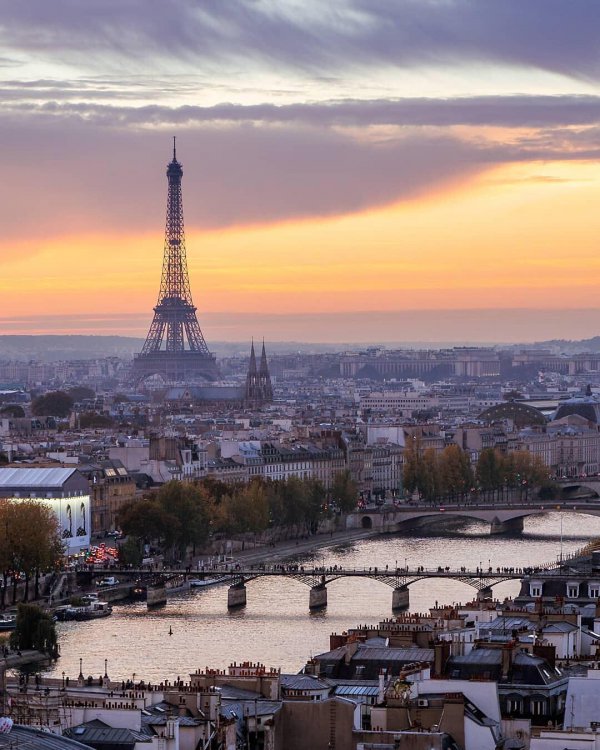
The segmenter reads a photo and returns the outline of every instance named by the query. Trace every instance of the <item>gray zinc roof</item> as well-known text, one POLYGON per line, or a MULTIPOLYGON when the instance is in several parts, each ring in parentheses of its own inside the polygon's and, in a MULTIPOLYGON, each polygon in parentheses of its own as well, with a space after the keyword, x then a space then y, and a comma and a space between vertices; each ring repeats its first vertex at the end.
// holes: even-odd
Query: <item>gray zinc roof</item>
POLYGON ((249 716, 269 716, 274 714, 280 710, 282 705, 282 701, 260 700, 254 701, 235 701, 222 704, 221 713, 226 716, 231 717, 235 716, 239 719, 249 716))
POLYGON ((14 467, 0 469, 0 488, 60 488, 77 470, 74 468, 29 468, 14 467))
POLYGON ((371 685, 367 686, 360 684, 344 685, 339 685, 334 688, 334 695, 349 697, 370 696, 377 696, 380 688, 376 685, 371 685))
POLYGON ((107 725, 103 726, 99 726, 95 724, 91 726, 85 723, 66 730, 66 734, 85 743, 92 743, 97 748, 103 745, 109 745, 112 747, 116 745, 122 745, 131 747, 139 742, 152 742, 151 738, 145 734, 128 729, 122 728, 114 728, 107 725))
POLYGON ((288 690, 314 690, 316 691, 330 688, 329 685, 316 677, 311 675, 298 674, 281 674, 281 683, 282 687, 288 690))
POLYGON ((510 634, 512 630, 519 630, 522 628, 532 629, 535 627, 528 618, 522 617, 499 617, 489 622, 480 624, 479 629, 480 633, 485 634, 486 631, 498 630, 505 631, 510 634))
POLYGON ((81 742, 70 739, 66 737, 39 730, 29 727, 14 725, 9 734, 0 734, 0 749, 11 750, 15 748, 21 748, 28 750, 91 750, 90 746, 81 742))
POLYGON ((571 623, 564 621, 555 621, 547 624, 543 629, 544 634, 545 633, 555 632, 566 633, 575 631, 579 630, 577 626, 571 623))
POLYGON ((261 699, 262 697, 261 693, 227 684, 223 684, 219 688, 223 700, 242 700, 246 699, 248 700, 261 699))

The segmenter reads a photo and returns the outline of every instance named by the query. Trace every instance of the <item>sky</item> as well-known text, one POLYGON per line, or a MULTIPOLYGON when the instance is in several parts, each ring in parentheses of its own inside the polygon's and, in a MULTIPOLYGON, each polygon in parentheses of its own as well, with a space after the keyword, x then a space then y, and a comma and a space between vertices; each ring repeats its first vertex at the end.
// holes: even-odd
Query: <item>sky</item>
POLYGON ((0 223, 0 333, 89 333, 145 336, 156 304, 162 262, 167 164, 174 134, 182 170, 189 281, 206 341, 285 340, 324 342, 474 341, 491 342, 587 337, 600 333, 600 167, 600 3, 591 0, 233 0, 0 0, 0 223))

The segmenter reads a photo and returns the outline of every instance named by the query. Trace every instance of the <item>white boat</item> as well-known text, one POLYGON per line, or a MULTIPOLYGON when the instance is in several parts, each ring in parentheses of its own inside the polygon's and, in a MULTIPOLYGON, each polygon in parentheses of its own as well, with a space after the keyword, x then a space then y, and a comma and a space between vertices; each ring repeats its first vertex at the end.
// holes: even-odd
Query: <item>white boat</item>
POLYGON ((13 630, 16 628, 16 615, 12 614, 0 614, 0 632, 3 632, 13 630))
POLYGON ((189 579, 188 583, 191 588, 202 588, 222 583, 229 580, 229 577, 222 577, 215 578, 197 579, 189 579))
POLYGON ((69 607, 66 611, 63 619, 68 620, 73 620, 82 621, 96 619, 108 616, 112 614, 112 608, 107 602, 96 600, 83 606, 73 607, 69 607))

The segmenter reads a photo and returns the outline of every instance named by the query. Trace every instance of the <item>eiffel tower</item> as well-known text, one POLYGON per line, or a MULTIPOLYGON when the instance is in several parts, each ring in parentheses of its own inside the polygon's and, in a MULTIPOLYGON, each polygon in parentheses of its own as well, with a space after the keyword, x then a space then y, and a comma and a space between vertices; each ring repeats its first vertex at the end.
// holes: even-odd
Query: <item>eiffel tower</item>
POLYGON ((154 309, 154 317, 141 353, 135 356, 133 364, 133 376, 138 382, 152 375, 159 375, 167 382, 189 382, 201 379, 213 381, 219 376, 215 356, 209 351, 199 325, 190 289, 186 257, 181 182, 183 170, 176 157, 175 137, 173 143, 173 160, 167 165, 168 190, 164 253, 161 282, 157 305, 154 309))

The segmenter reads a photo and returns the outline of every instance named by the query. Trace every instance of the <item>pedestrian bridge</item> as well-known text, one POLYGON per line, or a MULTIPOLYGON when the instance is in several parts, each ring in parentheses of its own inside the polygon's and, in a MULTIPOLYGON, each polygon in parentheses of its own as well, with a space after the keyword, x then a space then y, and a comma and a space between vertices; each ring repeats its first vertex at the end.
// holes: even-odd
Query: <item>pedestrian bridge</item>
MULTIPOLYGON (((446 502, 438 504, 409 503, 359 511, 349 514, 347 518, 347 529, 372 529, 391 533, 401 531, 407 528, 429 525, 438 521, 454 518, 483 521, 490 524, 490 534, 497 534, 522 531, 525 518, 532 515, 554 512, 571 513, 579 513, 596 516, 600 516, 600 499, 589 496, 548 501, 532 500, 516 500, 496 502, 446 502)), ((565 485, 565 489, 579 488, 579 485, 565 485)))
MULTIPOLYGON (((563 575, 551 564, 534 568, 522 568, 478 567, 472 570, 462 566, 459 570, 453 570, 448 567, 426 568, 422 566, 413 569, 388 566, 357 569, 347 569, 336 566, 326 568, 284 564, 243 567, 239 565, 217 566, 199 570, 185 569, 170 569, 157 572, 145 568, 133 569, 119 569, 118 574, 119 578, 131 577, 137 580, 154 580, 153 586, 160 585, 157 577, 161 578, 163 587, 170 578, 181 577, 195 581, 200 588, 217 583, 228 583, 228 608, 244 606, 247 601, 247 582, 266 577, 278 577, 297 581, 309 587, 309 608, 313 610, 327 606, 327 585, 339 580, 370 579, 392 588, 392 611, 406 609, 409 605, 409 586, 419 581, 435 578, 457 580, 470 586, 477 591, 477 597, 483 599, 492 597, 492 586, 506 581, 521 580, 524 575, 552 570, 553 577, 563 575)), ((110 574, 115 575, 115 570, 95 569, 77 572, 91 581, 110 574)))

